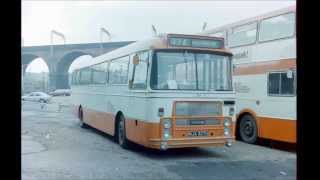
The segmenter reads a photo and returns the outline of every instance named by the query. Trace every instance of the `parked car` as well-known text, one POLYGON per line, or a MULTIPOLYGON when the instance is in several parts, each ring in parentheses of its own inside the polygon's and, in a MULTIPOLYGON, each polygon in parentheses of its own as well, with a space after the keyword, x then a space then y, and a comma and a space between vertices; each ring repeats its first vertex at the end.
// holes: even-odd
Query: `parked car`
POLYGON ((22 95, 22 100, 24 101, 28 101, 41 102, 46 103, 50 102, 52 97, 49 95, 43 92, 32 92, 28 94, 27 94, 23 96, 22 95))
POLYGON ((69 89, 58 89, 49 93, 51 96, 70 96, 71 94, 71 90, 69 89))

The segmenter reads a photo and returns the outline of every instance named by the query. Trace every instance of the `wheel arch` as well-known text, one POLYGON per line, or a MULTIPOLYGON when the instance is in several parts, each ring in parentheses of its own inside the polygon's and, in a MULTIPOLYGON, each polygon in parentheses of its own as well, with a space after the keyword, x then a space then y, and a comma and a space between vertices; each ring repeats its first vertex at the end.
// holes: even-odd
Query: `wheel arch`
POLYGON ((258 138, 260 135, 260 130, 258 121, 257 116, 257 114, 251 109, 245 109, 241 110, 237 115, 236 120, 236 126, 235 131, 236 137, 237 139, 241 138, 239 136, 239 131, 240 121, 243 116, 248 115, 252 116, 256 122, 257 128, 258 138))

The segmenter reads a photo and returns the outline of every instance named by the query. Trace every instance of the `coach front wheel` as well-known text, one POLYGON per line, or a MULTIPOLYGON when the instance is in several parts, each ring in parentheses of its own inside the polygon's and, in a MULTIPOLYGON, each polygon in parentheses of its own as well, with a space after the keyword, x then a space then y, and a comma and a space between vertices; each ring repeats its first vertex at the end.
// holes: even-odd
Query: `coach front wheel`
POLYGON ((126 149, 129 148, 129 142, 127 138, 126 139, 126 134, 125 119, 121 114, 118 120, 117 131, 118 138, 118 142, 121 147, 126 149))
POLYGON ((78 114, 79 118, 80 126, 82 128, 88 128, 88 125, 84 123, 83 116, 83 111, 81 106, 80 105, 78 114))

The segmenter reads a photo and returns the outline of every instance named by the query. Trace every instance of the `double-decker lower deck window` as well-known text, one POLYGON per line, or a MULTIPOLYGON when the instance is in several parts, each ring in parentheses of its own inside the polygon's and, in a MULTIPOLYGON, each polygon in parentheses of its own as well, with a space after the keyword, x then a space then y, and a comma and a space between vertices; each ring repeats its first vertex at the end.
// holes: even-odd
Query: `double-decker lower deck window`
POLYGON ((272 96, 272 95, 279 96, 288 96, 295 95, 295 79, 296 73, 294 72, 293 71, 291 75, 287 72, 270 72, 268 76, 268 94, 272 96))

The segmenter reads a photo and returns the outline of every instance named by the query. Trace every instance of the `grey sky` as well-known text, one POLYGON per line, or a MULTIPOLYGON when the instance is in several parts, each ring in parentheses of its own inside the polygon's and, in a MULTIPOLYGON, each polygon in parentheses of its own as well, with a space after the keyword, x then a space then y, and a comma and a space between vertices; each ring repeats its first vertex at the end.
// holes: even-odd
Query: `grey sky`
MULTIPOLYGON (((172 1, 122 1, 120 2, 110 1, 22 1, 22 35, 24 46, 41 45, 45 45, 50 44, 50 31, 53 29, 63 33, 67 39, 67 43, 78 43, 99 42, 99 31, 100 27, 105 27, 113 36, 112 41, 123 41, 144 39, 152 36, 151 24, 154 24, 159 32, 183 33, 192 34, 200 31, 204 22, 207 22, 207 29, 213 28, 222 25, 285 7, 295 4, 295 1, 172 1)), ((46 64, 40 59, 36 59, 25 69, 29 72, 37 72, 48 71, 46 64)), ((63 44, 62 40, 56 37, 53 44, 63 44)), ((82 56, 81 59, 85 60, 91 57, 87 56, 82 56)), ((72 71, 72 64, 69 70, 72 71)), ((105 36, 104 40, 107 40, 105 36)))
MULTIPOLYGON (((54 29, 65 34, 68 43, 76 43, 99 42, 99 31, 100 27, 105 27, 114 37, 111 41, 116 41, 137 40, 147 38, 152 36, 151 24, 154 24, 159 32, 187 33, 189 34, 199 32, 204 22, 208 23, 207 29, 233 22, 242 19, 285 7, 295 4, 295 1, 175 1, 171 2, 167 1, 136 1, 120 1, 122 2, 109 1, 22 1, 22 36, 25 46, 34 45, 44 45, 50 43, 50 31, 54 29)), ((56 36, 53 44, 60 44, 64 42, 56 36)))

